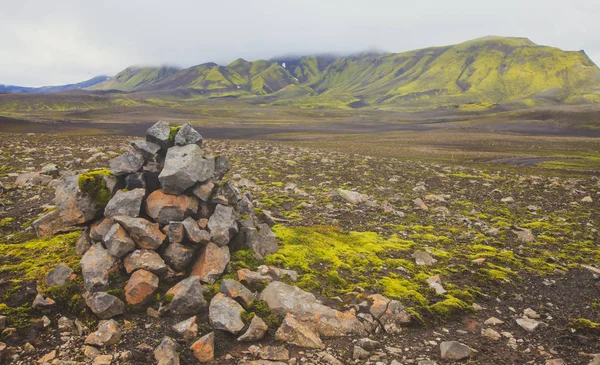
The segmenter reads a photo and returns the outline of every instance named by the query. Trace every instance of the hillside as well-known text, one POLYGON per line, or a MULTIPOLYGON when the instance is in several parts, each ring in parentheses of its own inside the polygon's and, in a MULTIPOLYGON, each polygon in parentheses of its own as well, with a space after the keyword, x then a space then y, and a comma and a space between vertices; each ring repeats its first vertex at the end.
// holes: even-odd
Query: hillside
POLYGON ((361 108, 366 107, 379 109, 457 107, 466 110, 486 109, 497 104, 528 106, 565 103, 572 104, 600 102, 600 70, 583 51, 567 51, 545 46, 540 46, 525 38, 484 37, 452 46, 434 47, 401 53, 361 54, 344 57, 325 56, 291 57, 250 62, 240 58, 226 66, 208 63, 181 70, 170 68, 128 68, 113 78, 92 88, 96 90, 115 90, 158 93, 176 90, 191 90, 198 91, 209 97, 230 96, 246 99, 250 102, 285 106, 361 108))

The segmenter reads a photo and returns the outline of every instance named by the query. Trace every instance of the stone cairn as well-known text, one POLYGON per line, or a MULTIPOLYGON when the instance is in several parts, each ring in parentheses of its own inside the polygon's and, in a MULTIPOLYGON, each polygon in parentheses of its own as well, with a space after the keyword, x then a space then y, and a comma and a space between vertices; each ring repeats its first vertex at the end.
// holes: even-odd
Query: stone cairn
MULTIPOLYGON (((256 215, 251 195, 240 191, 233 183, 221 180, 229 170, 227 157, 203 155, 203 137, 189 124, 173 128, 166 122, 160 121, 147 130, 146 139, 131 141, 131 150, 111 160, 109 170, 98 170, 64 176, 56 186, 55 209, 32 223, 39 237, 84 227, 75 249, 83 257, 80 262, 85 290, 84 298, 90 310, 102 319, 98 330, 86 338, 86 344, 104 346, 118 342, 120 335, 118 323, 110 318, 125 313, 125 302, 108 292, 111 287, 111 274, 130 275, 123 291, 129 305, 142 306, 150 302, 159 289, 159 283, 175 283, 162 297, 158 309, 148 307, 148 314, 155 316, 193 316, 175 325, 172 330, 189 339, 196 339, 198 328, 195 315, 208 310, 211 328, 239 335, 238 341, 260 341, 267 333, 268 325, 258 316, 243 319, 244 314, 254 300, 264 301, 272 313, 284 319, 274 336, 278 340, 308 348, 322 348, 321 336, 363 335, 378 330, 399 331, 401 325, 410 322, 410 316, 400 303, 377 295, 371 297, 372 304, 364 308, 366 312, 357 314, 356 310, 341 312, 321 304, 312 294, 281 282, 283 277, 295 282, 296 272, 263 265, 256 271, 241 269, 237 271, 238 280, 226 279, 221 282, 219 292, 208 303, 204 295, 208 290, 205 284, 214 284, 229 267, 230 253, 238 249, 250 249, 258 261, 278 250, 277 238, 270 228, 275 223, 269 215, 256 215), (241 283, 251 285, 269 283, 260 294, 251 291, 241 283)), ((191 348, 198 361, 211 361, 214 357, 214 334, 210 333, 193 343, 191 348)), ((155 355, 159 363, 179 363, 175 343, 167 336, 156 350, 155 355), (168 362, 176 357, 178 362, 168 362)), ((62 264, 49 273, 53 286, 67 281, 71 271, 62 264)), ((54 304, 52 299, 38 295, 33 306, 40 309, 54 304)))

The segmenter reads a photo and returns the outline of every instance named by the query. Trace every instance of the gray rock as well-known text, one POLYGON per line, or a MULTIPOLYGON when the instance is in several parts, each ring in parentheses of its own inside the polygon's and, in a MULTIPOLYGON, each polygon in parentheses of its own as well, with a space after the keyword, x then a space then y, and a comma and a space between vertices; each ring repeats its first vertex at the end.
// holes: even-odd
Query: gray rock
POLYGON ((370 309, 370 314, 380 322, 386 332, 391 333, 400 333, 402 330, 402 325, 407 324, 411 322, 411 315, 399 301, 395 300, 391 300, 379 294, 375 294, 368 297, 372 302, 370 309))
POLYGON ((207 202, 212 194, 214 187, 214 183, 210 181, 207 181, 207 182, 199 184, 193 189, 193 194, 199 198, 201 200, 207 202))
POLYGON ((357 345, 364 349, 365 349, 369 351, 373 351, 380 348, 382 346, 380 342, 367 338, 362 338, 357 341, 357 345))
POLYGON ((272 231, 267 223, 261 223, 255 233, 251 228, 246 231, 246 243, 249 248, 254 251, 254 257, 259 260, 263 260, 267 255, 275 253, 279 250, 277 236, 272 231))
POLYGON ((218 179, 222 179, 225 174, 229 171, 229 161, 227 157, 219 155, 215 157, 215 165, 214 174, 218 179))
POLYGON ((472 352, 471 348, 466 345, 456 341, 445 341, 440 343, 440 347, 441 355, 442 359, 459 360, 463 359, 470 356, 472 352))
POLYGON ((156 360, 158 365, 179 365, 180 363, 179 355, 177 351, 178 346, 174 340, 169 337, 164 337, 161 342, 154 351, 154 356, 156 360))
POLYGON ((126 176, 125 181, 125 189, 127 190, 144 189, 145 192, 146 184, 145 179, 143 173, 136 173, 134 174, 130 174, 126 176))
POLYGON ((312 328, 308 327, 305 323, 298 321, 292 314, 287 313, 280 327, 276 332, 275 337, 276 341, 281 341, 304 348, 310 348, 319 349, 325 347, 317 333, 313 332, 312 328))
POLYGON ((16 179, 14 183, 15 185, 28 186, 46 186, 52 181, 52 177, 36 172, 29 172, 31 173, 26 173, 19 175, 16 179))
POLYGON ((143 269, 151 272, 160 277, 164 277, 167 273, 168 269, 164 261, 159 254, 152 250, 140 249, 134 251, 125 257, 124 262, 124 267, 129 274, 139 269, 143 269))
POLYGON ((237 233, 237 225, 235 219, 235 213, 232 207, 225 206, 218 204, 208 223, 208 228, 213 238, 213 242, 220 246, 223 246, 228 244, 233 234, 237 233))
POLYGON ((106 234, 104 240, 105 245, 109 253, 113 256, 120 259, 129 253, 135 250, 135 244, 126 231, 119 223, 115 223, 109 230, 106 234))
POLYGON ((84 284, 87 291, 91 292, 102 291, 108 289, 109 279, 109 272, 116 263, 116 261, 114 257, 110 255, 108 251, 100 246, 92 246, 83 256, 80 262, 84 284))
POLYGON ((144 164, 144 158, 141 154, 134 152, 125 152, 125 153, 113 159, 109 160, 109 165, 112 175, 119 176, 139 172, 141 171, 144 164))
POLYGON ((49 272, 46 278, 46 284, 49 286, 60 286, 66 284, 70 279, 73 270, 64 264, 59 264, 53 269, 49 272))
POLYGON ((76 243, 76 245, 75 250, 77 255, 82 256, 88 251, 91 246, 91 242, 88 229, 85 229, 81 234, 76 243))
POLYGON ((58 165, 57 165, 53 163, 49 163, 51 164, 47 164, 42 167, 41 172, 43 174, 53 176, 55 177, 59 175, 59 170, 58 165))
POLYGON ((165 295, 172 297, 171 301, 165 304, 161 304, 159 311, 161 315, 165 314, 182 315, 191 315, 199 313, 205 310, 208 304, 202 295, 207 289, 201 285, 200 278, 191 276, 181 281, 169 290, 165 295))
POLYGON ((85 344, 90 345, 101 347, 107 346, 114 345, 118 343, 121 337, 121 332, 120 328, 118 324, 114 319, 100 321, 98 326, 98 330, 90 334, 85 340, 85 344))
POLYGON ((182 223, 185 229, 186 237, 188 240, 194 243, 199 243, 206 244, 211 240, 211 235, 208 231, 200 229, 196 221, 192 217, 187 217, 182 223))
POLYGON ((245 310, 234 300, 221 293, 217 293, 210 302, 209 311, 209 319, 212 326, 218 330, 223 330, 234 334, 238 334, 244 329, 245 325, 241 318, 241 315, 245 310))
POLYGON ((439 275, 435 275, 427 279, 427 282, 430 287, 435 290, 436 294, 441 295, 445 294, 447 292, 446 291, 443 287, 439 275))
POLYGON ((131 238, 139 248, 146 249, 157 249, 162 244, 166 237, 166 235, 161 232, 158 223, 152 223, 142 218, 136 218, 125 216, 115 216, 114 220, 123 226, 131 238))
POLYGON ((54 300, 48 297, 45 297, 40 294, 36 294, 38 295, 34 298, 32 305, 33 308, 45 313, 56 306, 56 304, 54 300))
POLYGON ((90 235, 91 239, 95 242, 99 242, 103 241, 106 234, 115 223, 112 218, 105 218, 91 225, 90 230, 90 235))
POLYGON ((523 317, 525 318, 522 318, 516 319, 517 324, 527 331, 530 332, 534 332, 537 327, 542 323, 534 319, 523 317))
POLYGON ((188 123, 184 123, 176 135, 174 141, 176 146, 183 146, 191 144, 195 144, 202 148, 203 139, 201 135, 188 123))
POLYGON ((196 337, 198 333, 198 326, 196 322, 197 318, 198 317, 194 316, 187 319, 176 324, 172 327, 175 332, 186 340, 190 340, 196 337))
POLYGON ((94 313, 103 319, 108 319, 113 317, 124 313, 124 304, 121 300, 114 296, 110 294, 103 292, 97 292, 89 294, 86 298, 86 304, 92 311, 94 313))
POLYGON ((185 229, 182 223, 183 222, 177 222, 173 221, 168 224, 167 234, 169 238, 169 242, 174 243, 180 243, 184 240, 185 236, 185 229))
POLYGON ((259 299, 267 302, 271 311, 277 314, 282 315, 289 313, 293 314, 296 319, 323 336, 366 335, 366 329, 358 319, 352 314, 335 310, 320 303, 313 294, 304 291, 297 287, 291 286, 277 281, 273 281, 260 294, 259 299))
POLYGON ((361 347, 357 345, 356 344, 353 348, 353 359, 356 360, 361 360, 366 359, 369 357, 370 353, 361 347))
POLYGON ((135 190, 128 191, 118 190, 110 200, 105 208, 104 213, 105 217, 111 218, 115 216, 120 216, 139 217, 141 207, 145 194, 145 189, 133 189, 135 190))
POLYGON ((146 135, 146 141, 157 144, 160 148, 166 150, 170 145, 170 133, 171 131, 169 123, 165 121, 159 121, 147 130, 146 135))
POLYGON ((181 194, 188 188, 199 182, 205 181, 211 179, 214 174, 214 158, 203 158, 202 151, 197 145, 188 145, 180 147, 173 147, 168 150, 165 160, 164 168, 160 174, 159 179, 164 191, 170 194, 181 194))
POLYGON ((186 269, 193 259, 194 254, 194 250, 183 245, 178 243, 170 243, 166 248, 162 255, 166 263, 172 268, 176 271, 180 272, 186 269))
POLYGON ((345 190, 341 188, 336 190, 338 196, 340 197, 347 202, 353 204, 359 204, 367 201, 369 198, 368 196, 354 191, 345 190))
POLYGON ((516 227, 511 231, 517 236, 517 240, 524 243, 531 243, 536 241, 535 237, 531 231, 527 229, 518 227, 516 227))
POLYGON ((268 329, 268 327, 264 321, 259 317, 255 315, 252 319, 250 324, 244 334, 239 337, 236 341, 243 342, 249 342, 258 341, 262 340, 265 336, 268 329))
POLYGON ((298 278, 298 275, 296 271, 287 269, 281 269, 273 266, 261 265, 256 269, 257 273, 271 277, 274 281, 282 281, 283 279, 287 279, 295 282, 298 278))
POLYGON ((239 299, 247 306, 257 298, 257 295, 249 290, 244 285, 237 281, 232 279, 224 279, 221 283, 219 291, 234 299, 239 299))
POLYGON ((155 158, 161 147, 157 144, 150 142, 142 140, 135 140, 131 142, 131 144, 135 151, 142 155, 146 161, 153 161, 155 158))

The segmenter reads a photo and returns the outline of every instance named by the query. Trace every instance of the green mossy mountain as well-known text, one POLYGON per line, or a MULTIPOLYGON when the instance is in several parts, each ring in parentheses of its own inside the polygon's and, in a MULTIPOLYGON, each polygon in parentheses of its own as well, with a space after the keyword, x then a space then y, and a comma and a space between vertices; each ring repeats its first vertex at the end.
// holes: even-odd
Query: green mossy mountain
POLYGON ((429 48, 399 53, 372 54, 368 53, 344 57, 324 56, 290 57, 280 59, 249 61, 238 59, 226 66, 209 63, 180 70, 169 68, 129 68, 103 83, 96 85, 94 89, 157 93, 183 89, 201 92, 208 97, 228 96, 244 99, 254 103, 308 107, 372 108, 377 109, 426 109, 440 107, 457 107, 464 110, 487 109, 497 104, 523 106, 594 103, 600 102, 600 70, 583 51, 565 51, 552 47, 540 46, 525 38, 485 37, 455 45, 429 48))

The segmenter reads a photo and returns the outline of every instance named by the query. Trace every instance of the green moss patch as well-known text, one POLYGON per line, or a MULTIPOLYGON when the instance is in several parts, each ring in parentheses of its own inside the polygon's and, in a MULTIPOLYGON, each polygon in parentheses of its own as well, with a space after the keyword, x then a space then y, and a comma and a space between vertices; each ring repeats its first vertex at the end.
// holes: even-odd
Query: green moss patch
POLYGON ((106 176, 110 175, 110 170, 96 170, 84 173, 79 176, 78 185, 81 192, 93 198, 95 203, 98 207, 102 207, 106 206, 111 197, 111 193, 107 186, 105 179, 106 176))

